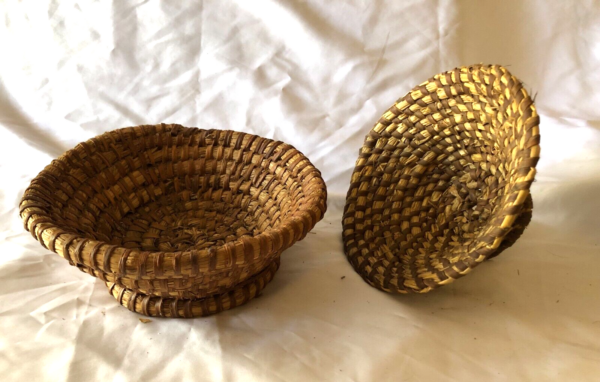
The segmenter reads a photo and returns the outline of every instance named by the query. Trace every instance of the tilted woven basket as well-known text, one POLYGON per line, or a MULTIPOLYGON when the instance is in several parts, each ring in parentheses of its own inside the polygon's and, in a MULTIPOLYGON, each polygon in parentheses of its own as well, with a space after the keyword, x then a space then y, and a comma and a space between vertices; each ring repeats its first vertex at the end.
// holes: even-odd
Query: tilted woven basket
POLYGON ((502 66, 474 65, 439 74, 418 86, 387 110, 368 135, 361 150, 352 176, 343 218, 343 238, 346 255, 357 272, 372 286, 390 292, 426 292, 459 278, 485 260, 497 254, 516 240, 530 220, 532 207, 529 189, 533 181, 540 150, 539 119, 532 101, 520 82, 502 66))
POLYGON ((60 255, 81 270, 105 281, 112 295, 129 310, 149 316, 174 317, 192 317, 209 315, 241 305, 256 296, 272 278, 278 267, 281 252, 306 235, 322 217, 326 208, 326 189, 319 172, 305 156, 288 144, 234 131, 205 130, 163 124, 132 127, 109 132, 80 144, 54 161, 34 179, 24 195, 20 209, 25 226, 44 247, 60 255))

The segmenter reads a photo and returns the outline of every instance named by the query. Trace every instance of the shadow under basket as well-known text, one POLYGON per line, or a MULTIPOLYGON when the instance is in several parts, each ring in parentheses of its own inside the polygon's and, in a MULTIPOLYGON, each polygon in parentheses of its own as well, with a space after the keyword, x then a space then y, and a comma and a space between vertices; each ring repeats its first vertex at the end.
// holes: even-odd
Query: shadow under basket
POLYGON ((386 111, 366 137, 351 178, 343 219, 343 237, 345 253, 355 270, 371 285, 384 291, 401 293, 429 291, 463 276, 485 260, 495 256, 516 241, 530 221, 533 206, 529 191, 534 178, 540 151, 539 120, 533 102, 519 81, 501 66, 473 65, 438 74, 415 88, 386 111))
POLYGON ((326 189, 320 173, 304 155, 288 144, 234 131, 204 130, 173 125, 160 124, 125 128, 111 131, 80 144, 51 163, 32 182, 20 203, 20 213, 26 228, 46 248, 58 254, 83 271, 103 280, 119 303, 134 312, 149 316, 189 318, 214 314, 243 304, 257 296, 278 270, 281 252, 304 237, 324 215, 326 208, 326 189))

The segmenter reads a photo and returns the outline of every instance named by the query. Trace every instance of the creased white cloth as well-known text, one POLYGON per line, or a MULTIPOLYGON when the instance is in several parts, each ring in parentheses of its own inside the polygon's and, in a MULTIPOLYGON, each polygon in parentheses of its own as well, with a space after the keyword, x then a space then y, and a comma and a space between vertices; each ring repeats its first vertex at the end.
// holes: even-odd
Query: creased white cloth
POLYGON ((596 1, 233 1, 4 1, 0 3, 0 377, 4 381, 180 380, 225 381, 492 381, 593 381, 600 376, 600 3, 596 1), (33 177, 53 159, 82 140, 118 127, 160 122, 249 132, 293 144, 322 171, 329 193, 329 213, 307 238, 283 253, 281 269, 261 297, 242 307, 208 318, 189 320, 154 319, 145 324, 111 298, 102 282, 82 273, 42 247, 24 230, 18 215, 18 200, 33 177), (341 210, 358 150, 371 126, 396 99, 437 72, 480 62, 506 65, 534 95, 541 117, 542 157, 533 190, 534 220, 517 244, 459 281, 426 295, 396 296, 377 291, 362 281, 344 258, 341 240, 341 210))

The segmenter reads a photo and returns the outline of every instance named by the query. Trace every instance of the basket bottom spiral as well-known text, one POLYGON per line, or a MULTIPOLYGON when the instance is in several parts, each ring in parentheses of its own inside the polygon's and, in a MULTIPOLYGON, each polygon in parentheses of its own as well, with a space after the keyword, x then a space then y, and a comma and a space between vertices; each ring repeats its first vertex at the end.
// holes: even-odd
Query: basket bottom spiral
POLYGON ((110 294, 123 306, 133 312, 151 317, 178 318, 191 318, 208 316, 243 305, 258 295, 273 278, 280 265, 280 257, 276 256, 263 270, 252 277, 233 287, 230 291, 215 295, 193 299, 187 299, 172 297, 164 297, 147 295, 110 282, 106 282, 110 294))

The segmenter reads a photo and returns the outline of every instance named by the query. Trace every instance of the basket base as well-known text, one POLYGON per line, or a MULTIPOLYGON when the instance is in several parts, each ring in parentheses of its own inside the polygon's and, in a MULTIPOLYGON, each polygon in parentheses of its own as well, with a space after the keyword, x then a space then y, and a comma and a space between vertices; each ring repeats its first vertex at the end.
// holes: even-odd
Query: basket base
POLYGON ((517 241, 529 224, 532 218, 533 203, 531 195, 529 195, 524 203, 522 212, 513 224, 513 229, 505 237, 503 241, 495 252, 488 256, 486 260, 492 259, 514 244, 517 241))
POLYGON ((278 256, 260 272, 251 278, 237 285, 229 291, 221 294, 195 299, 186 299, 170 297, 151 296, 131 290, 110 282, 106 283, 110 294, 123 306, 133 312, 151 317, 176 318, 189 318, 202 317, 214 314, 240 306, 257 297, 264 288, 273 278, 280 265, 280 258, 278 256))

